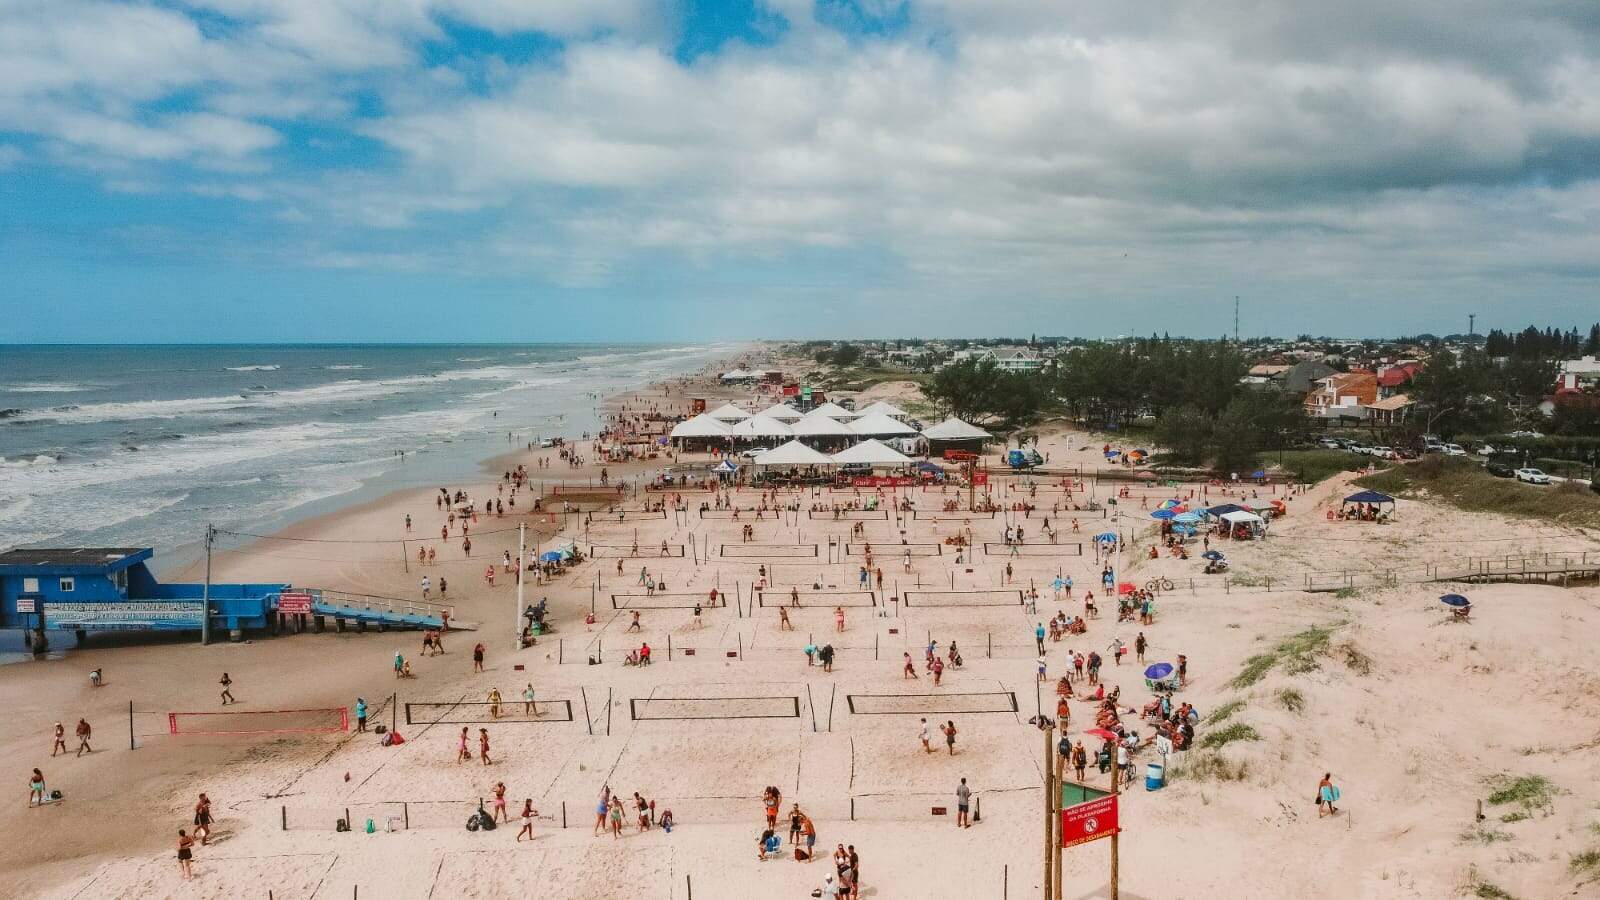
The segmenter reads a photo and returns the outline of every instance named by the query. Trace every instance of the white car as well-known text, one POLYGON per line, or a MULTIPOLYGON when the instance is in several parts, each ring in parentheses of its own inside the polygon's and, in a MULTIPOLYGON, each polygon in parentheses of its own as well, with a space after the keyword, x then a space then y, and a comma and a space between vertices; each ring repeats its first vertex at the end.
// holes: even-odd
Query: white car
POLYGON ((746 459, 754 459, 760 455, 768 452, 770 448, 760 447, 756 447, 742 451, 741 456, 746 459))
POLYGON ((1378 446, 1370 449, 1370 455, 1376 458, 1389 460, 1398 459, 1398 455, 1392 448, 1384 446, 1378 446))
POLYGON ((1476 449, 1476 453, 1482 456, 1489 457, 1501 452, 1501 451, 1491 445, 1485 444, 1476 449))
POLYGON ((1449 443, 1451 444, 1444 444, 1440 452, 1448 456, 1463 456, 1467 455, 1467 451, 1458 444, 1449 443))
POLYGON ((1520 430, 1511 432, 1509 436, 1515 438, 1525 438, 1538 439, 1543 437, 1542 433, 1532 430, 1520 430))
POLYGON ((1547 485, 1551 483, 1551 477, 1537 468, 1526 467, 1515 470, 1515 476, 1518 481, 1533 484, 1547 485))
POLYGON ((1347 449, 1353 453, 1363 455, 1371 455, 1373 451, 1373 448, 1360 444, 1353 444, 1347 449))

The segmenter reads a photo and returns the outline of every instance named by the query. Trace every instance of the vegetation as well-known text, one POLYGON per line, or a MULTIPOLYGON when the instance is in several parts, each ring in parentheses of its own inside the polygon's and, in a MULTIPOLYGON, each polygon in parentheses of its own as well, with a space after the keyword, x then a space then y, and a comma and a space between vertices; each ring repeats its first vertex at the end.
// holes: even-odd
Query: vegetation
POLYGON ((1222 723, 1246 705, 1242 699, 1235 699, 1217 707, 1206 719, 1207 724, 1214 725, 1222 723))
POLYGON ((1281 665, 1287 674, 1300 674, 1315 670, 1318 666, 1317 657, 1327 652, 1333 630, 1327 627, 1315 627, 1283 639, 1268 652, 1249 657, 1239 675, 1228 684, 1235 689, 1248 687, 1258 682, 1275 667, 1281 665))
POLYGON ((1430 497, 1466 511, 1497 513, 1514 517, 1554 521, 1568 526, 1600 528, 1600 494, 1563 492, 1521 484, 1512 479, 1496 478, 1468 460, 1429 457, 1416 464, 1396 467, 1357 479, 1359 485, 1393 495, 1415 497, 1425 493, 1430 497))
POLYGON ((924 394, 938 406, 955 416, 974 423, 1002 423, 1015 427, 1023 427, 1036 421, 1050 398, 1048 380, 1036 374, 1003 370, 990 359, 964 361, 948 365, 938 371, 924 387, 924 394))
POLYGON ((1285 451, 1276 455, 1283 470, 1293 473, 1297 481, 1308 484, 1314 484, 1341 472, 1356 471, 1374 463, 1383 464, 1373 458, 1341 450, 1318 449, 1285 451))
POLYGON ((1302 440, 1307 426, 1302 408, 1293 396, 1275 392, 1242 392, 1214 415, 1194 404, 1168 409, 1156 421, 1152 440, 1166 450, 1164 460, 1183 465, 1210 464, 1219 470, 1228 472, 1251 471, 1264 451, 1284 448, 1302 440))
POLYGON ((1169 778, 1173 780, 1188 778, 1198 781, 1211 780, 1229 782, 1243 781, 1248 776, 1248 765, 1246 761, 1232 762, 1218 752, 1196 750, 1185 753, 1185 758, 1170 774, 1169 778))
POLYGON ((1299 713, 1304 709, 1305 701, 1301 692, 1293 688, 1286 688, 1279 691, 1276 696, 1280 704, 1290 712, 1299 713))
POLYGON ((1260 741, 1260 734, 1248 724, 1237 722, 1223 728, 1208 732, 1201 737, 1198 743, 1200 748, 1204 750, 1211 750, 1218 749, 1236 741, 1260 741))
POLYGON ((1458 838, 1463 842, 1474 842, 1489 845, 1500 842, 1510 841, 1514 837, 1511 833, 1497 830, 1480 825, 1464 830, 1458 838))
POLYGON ((1513 778, 1505 776, 1498 777, 1491 782, 1495 787, 1486 800, 1492 807, 1516 803, 1527 812, 1546 808, 1552 805, 1554 797, 1561 792, 1559 788, 1546 777, 1539 775, 1527 775, 1513 778))
POLYGON ((1515 900, 1513 895, 1494 884, 1483 880, 1475 867, 1469 868, 1467 891, 1470 896, 1487 900, 1515 900))
POLYGON ((1587 881, 1592 878, 1600 878, 1600 849, 1592 848, 1574 855, 1569 861, 1569 871, 1587 881))

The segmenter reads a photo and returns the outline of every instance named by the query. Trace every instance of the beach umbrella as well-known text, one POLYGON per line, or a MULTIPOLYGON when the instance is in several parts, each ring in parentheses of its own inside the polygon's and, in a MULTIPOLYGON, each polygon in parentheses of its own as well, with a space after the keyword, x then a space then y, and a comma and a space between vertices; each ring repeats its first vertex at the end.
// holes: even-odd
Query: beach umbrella
POLYGON ((1266 474, 1264 470, 1258 470, 1252 473, 1251 477, 1259 479, 1261 478, 1265 478, 1266 474))
POLYGON ((1218 561, 1224 559, 1224 554, 1215 550, 1208 550, 1202 554, 1202 558, 1214 561, 1218 561))
POLYGON ((1090 736, 1096 737, 1106 741, 1116 742, 1120 739, 1115 733, 1107 729, 1099 728, 1085 730, 1084 734, 1090 736))
POLYGON ((1173 521, 1177 523, 1193 525, 1201 522, 1201 516, 1193 511, 1185 511, 1174 516, 1173 521))
POLYGON ((563 554, 558 551, 546 551, 541 553, 539 559, 545 562, 560 562, 563 558, 563 554))
POLYGON ((1134 593, 1137 589, 1133 583, 1127 582, 1122 582, 1118 587, 1118 593, 1124 595, 1134 593))
POLYGON ((1164 520, 1173 519, 1177 514, 1170 509, 1166 508, 1161 508, 1151 512, 1150 515, 1153 519, 1164 520))
POLYGON ((1120 451, 1111 450, 1113 451, 1106 451, 1105 456, 1108 460, 1116 457, 1120 455, 1120 451))
POLYGON ((1195 529, 1191 526, 1186 524, 1173 524, 1172 531, 1176 534, 1187 536, 1191 536, 1195 533, 1195 529))
POLYGON ((1171 509, 1180 505, 1180 501, 1173 499, 1168 499, 1163 501, 1159 506, 1160 509, 1171 509))
POLYGON ((1095 536, 1094 540, 1101 543, 1110 542, 1114 542, 1118 539, 1114 533, 1106 532, 1095 536))
POLYGON ((1470 601, 1464 596, 1457 594, 1446 594, 1438 598, 1445 604, 1454 607, 1465 607, 1470 605, 1470 601))
POLYGON ((1144 673, 1145 677, 1153 681, 1158 681, 1163 680, 1170 676, 1175 670, 1173 664, 1165 662, 1160 662, 1147 667, 1144 673))

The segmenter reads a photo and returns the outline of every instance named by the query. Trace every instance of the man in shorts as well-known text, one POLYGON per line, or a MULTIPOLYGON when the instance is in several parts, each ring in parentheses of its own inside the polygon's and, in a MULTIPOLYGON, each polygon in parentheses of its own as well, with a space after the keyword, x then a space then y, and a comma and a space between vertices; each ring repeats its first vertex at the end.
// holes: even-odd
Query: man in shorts
POLYGON ((933 751, 930 744, 930 729, 926 718, 920 718, 920 725, 919 738, 924 751, 931 754, 933 751))
POLYGON ((958 811, 956 821, 957 827, 970 827, 969 814, 969 808, 971 792, 966 779, 962 777, 956 790, 957 806, 958 811))

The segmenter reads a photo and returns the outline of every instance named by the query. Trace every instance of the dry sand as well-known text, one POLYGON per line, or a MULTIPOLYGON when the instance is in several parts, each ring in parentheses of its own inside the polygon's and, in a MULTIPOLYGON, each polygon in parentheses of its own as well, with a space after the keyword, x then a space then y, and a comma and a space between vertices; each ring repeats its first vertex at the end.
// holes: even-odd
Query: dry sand
MULTIPOLYGON (((1037 896, 1041 865, 1043 737, 1024 720, 1055 698, 1034 684, 1032 623, 1058 608, 1047 597, 1037 618, 1014 606, 921 606, 917 591, 998 589, 1007 560, 1022 586, 1070 573, 1081 591, 1098 581, 1094 555, 984 555, 958 567, 944 540, 964 523, 931 517, 865 520, 891 593, 912 604, 847 608, 847 631, 834 635, 830 602, 812 595, 781 632, 772 593, 748 609, 708 608, 698 629, 688 608, 645 608, 637 635, 611 595, 635 594, 641 565, 669 584, 668 594, 739 593, 747 607, 759 564, 778 585, 823 583, 840 602, 860 603, 854 556, 835 557, 854 523, 809 515, 701 519, 693 492, 687 514, 614 522, 527 516, 482 520, 470 562, 455 544, 438 548, 458 618, 480 629, 449 634, 445 656, 420 657, 417 633, 307 634, 201 647, 192 643, 106 647, 0 671, 0 695, 9 713, 0 744, 16 771, 15 801, 0 807, 5 896, 277 897, 436 896, 688 897, 705 898, 804 897, 820 883, 835 843, 858 848, 868 897, 1037 896), (396 712, 387 702, 479 702, 497 686, 518 720, 489 723, 496 764, 454 763, 456 724, 406 725, 404 746, 383 748, 372 734, 257 739, 166 736, 166 711, 217 709, 216 679, 229 670, 243 710, 347 705, 364 695, 382 723, 396 712), (627 549, 636 538, 646 559, 595 559, 526 596, 549 596, 557 632, 525 651, 511 649, 512 585, 485 586, 481 569, 514 540, 514 523, 627 549), (823 862, 756 861, 763 786, 776 785, 815 817, 823 862), (592 837, 593 804, 602 784, 673 810, 678 828, 625 835, 592 837), (507 783, 513 816, 527 796, 542 813, 534 843, 514 842, 515 826, 469 834, 462 824, 496 780, 507 783), (198 790, 217 803, 217 841, 197 851, 195 882, 180 882, 172 846, 198 790), (967 663, 939 686, 901 678, 902 651, 919 660, 927 637, 960 642, 967 663), (49 759, 50 725, 82 715, 97 726, 94 755, 49 759), (916 710, 960 728, 956 755, 920 750, 916 710), (962 831, 932 807, 950 808, 962 776, 981 799, 982 822, 962 831), (36 764, 68 800, 44 809, 24 808, 23 775, 36 764), (800 650, 809 636, 840 648, 833 673, 808 665, 800 650), (519 693, 530 682, 547 705, 544 722, 521 721, 519 693), (900 542, 941 547, 906 573, 891 546, 900 542), (656 651, 652 667, 623 667, 622 654, 644 640, 656 651), (389 664, 397 647, 413 660, 417 678, 397 683, 389 664), (372 817, 379 833, 333 833, 346 809, 359 827, 372 817), (751 551, 738 537, 747 522, 771 551, 751 551), (487 672, 471 672, 470 646, 488 645, 487 672), (700 548, 665 560, 650 553, 662 543, 700 548), (91 691, 84 673, 103 665, 109 685, 91 691), (138 749, 129 751, 126 729, 130 699, 138 749), (777 544, 817 548, 801 560, 777 544), (391 815, 411 828, 385 833, 391 815)), ((1446 897, 1486 880, 1521 898, 1595 894, 1568 866, 1571 855, 1600 845, 1600 680, 1592 667, 1600 594, 1593 586, 1471 585, 1475 621, 1453 624, 1435 599, 1447 586, 1408 583, 1336 594, 1222 587, 1191 562, 1127 554, 1127 578, 1172 577, 1182 588, 1160 598, 1149 659, 1189 656, 1189 699, 1205 714, 1239 700, 1230 718, 1259 734, 1210 754, 1230 780, 1200 776, 1193 750, 1165 790, 1145 792, 1141 777, 1123 804, 1123 897, 1446 897), (1500 776, 1544 775, 1560 792, 1520 820, 1517 805, 1490 806, 1475 826, 1474 805, 1500 776), (1332 630, 1324 646, 1299 667, 1285 659, 1248 687, 1229 686, 1247 660, 1312 627, 1332 630), (1320 819, 1310 797, 1327 770, 1344 789, 1340 815, 1320 819)), ((1342 477, 1295 496, 1265 542, 1224 545, 1237 571, 1290 582, 1307 570, 1394 570, 1409 579, 1430 563, 1476 554, 1597 548, 1585 534, 1402 501, 1398 525, 1335 524, 1322 515, 1346 487, 1342 477)), ((414 597, 419 570, 401 565, 396 544, 336 544, 262 540, 218 557, 218 578, 266 578, 414 597)), ((396 542, 410 512, 416 537, 439 529, 431 492, 407 492, 297 526, 281 537, 396 542)), ((1065 897, 1107 896, 1108 844, 1100 841, 1067 852, 1065 897)), ((1101 650, 1138 632, 1104 603, 1088 634, 1048 646, 1053 679, 1068 648, 1101 650)), ((691 380, 616 400, 631 407, 742 395, 691 380)), ((1100 438, 1055 431, 1042 440, 1054 466, 1096 463, 1100 438)), ((1135 705, 1150 696, 1131 658, 1105 675, 1135 705)), ((1149 530, 1144 512, 1175 489, 1151 487, 1112 528, 1149 530)), ((1058 513, 1063 554, 1108 524, 1086 512, 1075 536, 1058 513)), ((556 464, 534 478, 585 485, 599 470, 556 464)), ((489 496, 505 458, 457 486, 489 496)), ((1004 516, 971 519, 978 540, 999 543, 1004 516)), ((610 467, 630 482, 669 459, 610 467)), ((911 493, 920 513, 962 494, 911 493)), ((481 720, 482 711, 440 706, 432 716, 481 720)), ((1022 521, 1034 541, 1042 509, 1022 521)), ((1089 482, 1101 499, 1121 484, 1089 482)), ((826 492, 801 503, 852 499, 826 492)))

